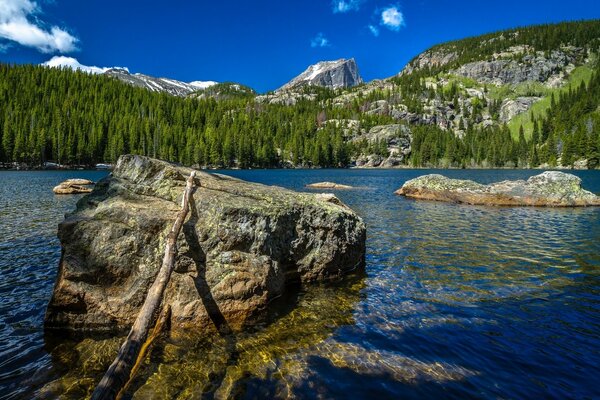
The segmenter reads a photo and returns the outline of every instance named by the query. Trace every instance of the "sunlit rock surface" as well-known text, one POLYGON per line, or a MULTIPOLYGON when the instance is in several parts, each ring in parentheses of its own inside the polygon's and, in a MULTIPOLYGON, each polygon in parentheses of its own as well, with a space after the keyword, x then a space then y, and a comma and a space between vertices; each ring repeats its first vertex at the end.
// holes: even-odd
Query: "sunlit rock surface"
MULTIPOLYGON (((325 198, 275 187, 250 183, 225 176, 198 172, 190 214, 179 238, 176 268, 166 292, 166 302, 172 306, 172 327, 188 327, 199 330, 219 328, 238 329, 255 320, 273 299, 284 294, 290 282, 308 282, 340 277, 351 271, 364 267, 366 225, 355 213, 332 196, 325 198)), ((131 325, 160 266, 164 248, 164 240, 176 216, 186 179, 191 170, 141 156, 122 156, 118 162, 112 175, 98 183, 93 193, 79 201, 76 211, 66 217, 59 227, 59 236, 63 249, 57 281, 46 315, 46 327, 75 330, 102 330, 111 331, 131 325)))
POLYGON ((555 171, 548 171, 532 177, 527 180, 507 181, 484 185, 468 180, 451 179, 437 174, 426 175, 408 181, 394 193, 411 198, 442 201, 481 205, 516 206, 538 206, 559 207, 600 206, 600 197, 581 188, 581 179, 571 174, 555 171))

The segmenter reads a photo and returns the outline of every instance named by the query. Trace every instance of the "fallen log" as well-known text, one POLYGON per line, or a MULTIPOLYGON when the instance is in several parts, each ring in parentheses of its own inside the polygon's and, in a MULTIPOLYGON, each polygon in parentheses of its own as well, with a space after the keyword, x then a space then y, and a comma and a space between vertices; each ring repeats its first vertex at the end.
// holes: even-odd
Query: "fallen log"
POLYGON ((176 252, 176 241, 189 210, 189 203, 193 190, 195 173, 193 170, 187 180, 182 202, 182 209, 178 214, 166 240, 165 251, 161 267, 150 289, 126 340, 121 347, 116 358, 110 366, 91 396, 92 400, 115 399, 121 390, 128 382, 141 349, 146 340, 158 310, 161 304, 164 292, 174 268, 176 252))

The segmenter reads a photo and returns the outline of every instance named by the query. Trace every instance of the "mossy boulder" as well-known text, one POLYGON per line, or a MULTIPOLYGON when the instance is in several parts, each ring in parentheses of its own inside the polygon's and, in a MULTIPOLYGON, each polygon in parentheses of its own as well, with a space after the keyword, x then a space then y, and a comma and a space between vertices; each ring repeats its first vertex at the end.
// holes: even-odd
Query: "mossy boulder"
MULTIPOLYGON (((361 218, 332 195, 326 197, 246 182, 223 175, 197 172, 191 210, 178 241, 176 268, 166 292, 165 301, 172 306, 171 326, 200 330, 225 325, 237 329, 253 322, 274 298, 282 295, 293 282, 301 284, 340 277, 364 266, 366 228, 361 218)), ((166 235, 176 217, 189 169, 145 157, 127 155, 120 158, 111 176, 99 181, 93 192, 78 202, 76 211, 68 215, 59 226, 62 253, 57 281, 46 315, 46 327, 73 330, 114 330, 130 327, 160 266, 166 235)))
POLYGON ((592 206, 600 206, 600 197, 582 188, 580 178, 574 175, 556 171, 548 171, 532 177, 527 180, 504 181, 488 185, 484 185, 468 180, 451 179, 437 174, 426 175, 408 181, 394 193, 411 198, 481 205, 516 206, 536 206, 559 207, 592 206))

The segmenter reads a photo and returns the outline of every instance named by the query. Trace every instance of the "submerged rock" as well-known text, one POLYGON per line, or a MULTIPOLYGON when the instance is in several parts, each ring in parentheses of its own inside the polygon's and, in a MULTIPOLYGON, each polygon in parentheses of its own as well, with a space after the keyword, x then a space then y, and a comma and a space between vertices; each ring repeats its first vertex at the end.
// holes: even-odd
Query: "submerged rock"
POLYGON ((314 183, 306 185, 306 187, 310 188, 325 189, 352 189, 353 187, 349 185, 345 185, 332 182, 317 182, 319 183, 314 183))
MULTIPOLYGON (((172 306, 172 327, 192 327, 196 330, 240 328, 254 320, 271 300, 283 294, 290 282, 307 282, 339 277, 364 265, 366 228, 361 218, 348 208, 337 204, 331 197, 319 198, 313 194, 291 192, 285 189, 246 182, 222 175, 198 172, 190 213, 178 241, 176 268, 165 294, 165 301, 172 306)), ((93 192, 79 201, 76 211, 66 217, 59 227, 62 252, 57 281, 46 315, 46 327, 76 330, 112 330, 130 327, 161 264, 165 238, 176 216, 187 176, 191 170, 149 158, 129 155, 120 158, 112 175, 99 182, 93 192)))
POLYGON ((441 175, 434 174, 422 176, 408 181, 394 193, 417 199, 433 200, 480 205, 568 207, 581 206, 600 206, 600 197, 581 188, 581 179, 571 174, 555 171, 548 171, 532 177, 527 180, 507 181, 484 185, 468 180, 450 179, 441 175))

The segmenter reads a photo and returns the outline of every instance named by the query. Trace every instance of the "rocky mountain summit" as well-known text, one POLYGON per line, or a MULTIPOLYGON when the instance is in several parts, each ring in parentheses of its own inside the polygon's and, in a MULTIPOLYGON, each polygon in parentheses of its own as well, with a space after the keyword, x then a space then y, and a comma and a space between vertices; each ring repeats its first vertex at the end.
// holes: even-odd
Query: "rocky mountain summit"
POLYGON ((359 73, 355 58, 349 59, 342 59, 334 61, 323 61, 308 67, 305 71, 277 90, 282 91, 304 85, 308 85, 326 87, 331 89, 348 88, 364 83, 359 73))
POLYGON ((463 203, 475 205, 521 206, 571 207, 582 206, 600 206, 600 197, 581 188, 581 179, 574 175, 556 171, 549 171, 531 177, 527 180, 507 181, 484 185, 468 180, 451 179, 437 174, 426 175, 408 181, 395 193, 408 197, 418 199, 463 203))
POLYGON ((208 88, 218 83, 210 81, 196 81, 187 83, 172 79, 164 78, 158 78, 138 73, 132 74, 127 70, 122 68, 112 68, 103 73, 106 75, 113 77, 133 86, 141 87, 154 92, 163 92, 174 96, 185 97, 197 91, 208 88))
MULTIPOLYGON (((178 240, 176 267, 165 295, 166 302, 172 306, 171 325, 176 328, 191 327, 195 330, 207 330, 226 325, 233 329, 240 328, 258 318, 272 300, 282 295, 294 281, 304 283, 340 277, 364 266, 366 228, 361 218, 331 194, 298 193, 281 188, 250 183, 222 175, 198 172, 188 219, 178 240)), ((160 267, 165 238, 177 214, 185 180, 192 170, 145 157, 127 155, 120 158, 111 176, 99 181, 93 192, 79 201, 76 211, 68 215, 58 228, 62 251, 58 277, 46 316, 46 328, 72 330, 111 330, 128 327, 135 318, 149 288, 160 267)))

